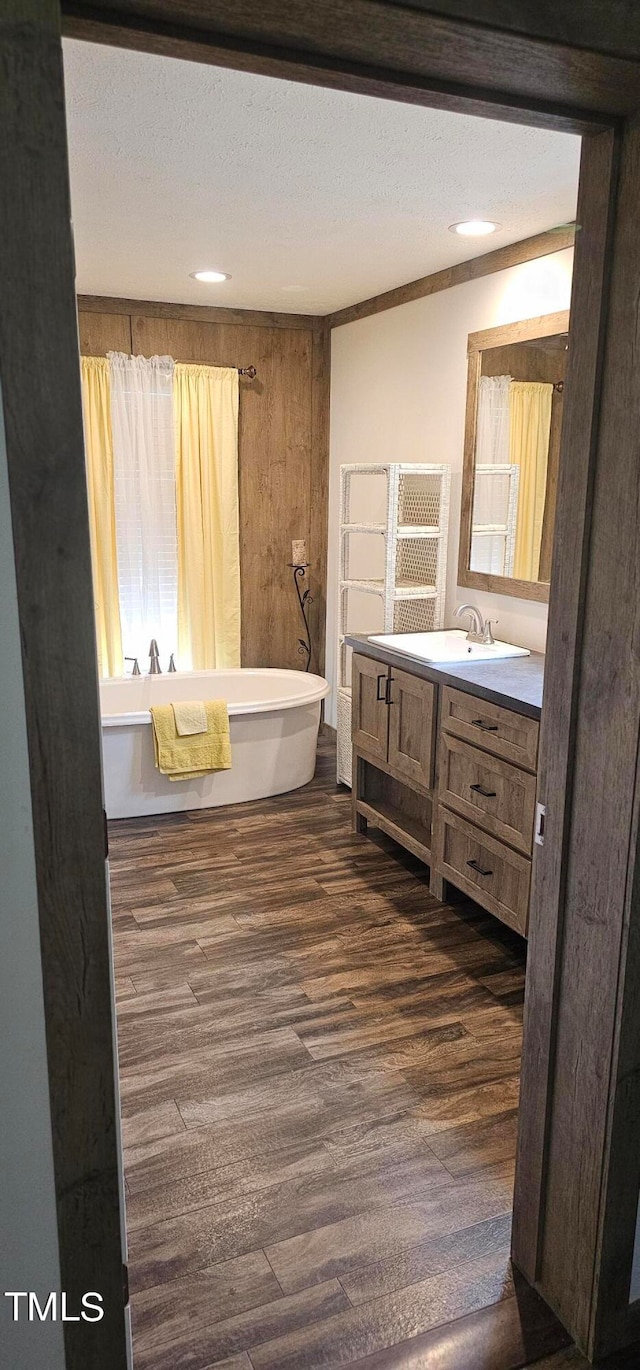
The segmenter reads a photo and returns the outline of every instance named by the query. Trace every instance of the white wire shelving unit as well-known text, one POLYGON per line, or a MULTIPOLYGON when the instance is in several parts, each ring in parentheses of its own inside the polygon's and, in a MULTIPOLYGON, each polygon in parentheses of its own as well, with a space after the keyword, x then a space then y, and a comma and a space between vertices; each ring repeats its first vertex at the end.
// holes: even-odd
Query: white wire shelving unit
POLYGON ((444 620, 450 493, 450 467, 444 464, 388 463, 384 464, 353 464, 341 466, 340 515, 337 713, 337 777, 340 782, 351 786, 351 651, 344 640, 349 633, 426 632, 441 628, 444 620))

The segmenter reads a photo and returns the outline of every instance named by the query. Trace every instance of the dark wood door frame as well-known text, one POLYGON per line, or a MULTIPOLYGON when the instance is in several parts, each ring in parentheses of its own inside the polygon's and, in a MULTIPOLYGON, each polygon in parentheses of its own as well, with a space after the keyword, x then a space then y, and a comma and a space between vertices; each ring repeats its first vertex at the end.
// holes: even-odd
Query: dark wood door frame
POLYGON ((65 1323, 65 1351, 68 1370, 126 1370, 125 1330, 120 1212, 110 946, 93 605, 82 422, 59 13, 55 0, 3 0, 0 18, 0 394, 4 415, 23 668, 40 932, 61 1279, 70 1311, 78 1317, 83 1293, 94 1290, 103 1296, 103 1320, 65 1323))
MULTIPOLYGON (((396 0, 325 0, 310 6, 306 0, 244 0, 125 0, 62 0, 65 33, 74 37, 359 92, 365 94, 576 132, 609 127, 612 116, 625 117, 637 110, 637 62, 640 58, 640 22, 621 7, 609 25, 606 44, 592 52, 581 50, 583 7, 579 0, 560 0, 555 10, 565 10, 565 41, 550 29, 549 34, 511 31, 502 23, 503 0, 484 0, 482 23, 449 17, 446 1, 428 0, 428 11, 396 0), (635 44, 635 58, 616 54, 616 37, 620 54, 635 44)), ((592 0, 593 6, 607 14, 606 0, 592 0)))
MULTIPOLYGON (((64 28, 70 35, 398 99, 581 132, 585 134, 546 687, 542 729, 541 794, 548 807, 547 841, 536 854, 514 1237, 514 1258, 589 1354, 611 1349, 637 1334, 636 1308, 628 1307, 628 1281, 640 1171, 640 1113, 637 1090, 640 1031, 639 957, 637 736, 640 730, 640 621, 637 604, 639 474, 634 441, 640 425, 640 367, 636 363, 640 277, 635 211, 640 173, 640 135, 633 119, 640 106, 640 33, 625 9, 607 7, 607 53, 580 50, 581 5, 556 5, 548 34, 536 8, 536 36, 501 27, 501 0, 483 0, 482 24, 450 17, 451 3, 430 0, 429 12, 379 0, 244 0, 133 0, 63 1, 64 28), (558 8, 567 22, 558 35, 558 8)), ((107 1324, 72 1324, 66 1340, 69 1368, 116 1370, 125 1363, 115 1139, 114 1076, 97 700, 61 63, 59 0, 5 0, 0 23, 0 112, 3 116, 0 371, 5 413, 31 762, 61 1257, 66 1288, 100 1288, 109 1306, 107 1324)))
POLYGON ((577 244, 573 327, 590 318, 592 336, 570 343, 556 535, 557 571, 552 580, 547 678, 541 749, 540 797, 548 804, 546 837, 535 870, 522 1084, 524 1107, 519 1142, 513 1254, 588 1352, 600 1356, 640 1336, 640 1303, 629 1305, 629 1284, 640 1176, 640 1047, 638 851, 640 696, 640 648, 637 598, 640 479, 635 433, 640 422, 640 379, 636 358, 640 280, 640 253, 633 224, 640 180, 640 123, 629 120, 622 134, 586 140, 580 204, 586 223, 599 204, 600 214, 592 242, 577 244), (573 442, 592 454, 584 465, 572 462, 573 442))

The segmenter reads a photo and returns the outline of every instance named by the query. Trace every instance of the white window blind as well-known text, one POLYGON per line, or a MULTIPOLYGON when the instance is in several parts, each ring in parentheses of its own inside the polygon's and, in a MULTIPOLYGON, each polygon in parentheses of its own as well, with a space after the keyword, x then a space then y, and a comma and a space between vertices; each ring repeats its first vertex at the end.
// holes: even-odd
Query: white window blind
POLYGON ((124 655, 138 658, 144 671, 151 639, 157 639, 163 670, 167 667, 170 653, 177 651, 178 558, 177 551, 175 448, 173 392, 174 362, 170 357, 132 357, 119 353, 109 353, 114 467, 116 539, 123 648, 124 655))

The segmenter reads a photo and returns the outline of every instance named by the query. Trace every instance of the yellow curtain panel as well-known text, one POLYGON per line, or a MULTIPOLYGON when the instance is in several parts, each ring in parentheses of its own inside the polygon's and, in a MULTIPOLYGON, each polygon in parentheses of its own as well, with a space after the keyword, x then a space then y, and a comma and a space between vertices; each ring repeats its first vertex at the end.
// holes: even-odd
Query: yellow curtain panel
POLYGON ((546 383, 512 381, 509 390, 510 430, 510 462, 520 467, 517 518, 513 573, 515 578, 531 581, 538 581, 545 501, 553 387, 546 383))
POLYGON ((98 663, 100 676, 122 675, 123 671, 116 545, 113 456, 111 418, 109 364, 106 358, 81 357, 81 370, 85 445, 98 663))
POLYGON ((237 369, 176 364, 174 376, 174 397, 176 436, 176 479, 178 539, 178 649, 181 660, 191 661, 192 669, 231 668, 240 666, 241 635, 238 485, 238 429, 239 385, 237 369))

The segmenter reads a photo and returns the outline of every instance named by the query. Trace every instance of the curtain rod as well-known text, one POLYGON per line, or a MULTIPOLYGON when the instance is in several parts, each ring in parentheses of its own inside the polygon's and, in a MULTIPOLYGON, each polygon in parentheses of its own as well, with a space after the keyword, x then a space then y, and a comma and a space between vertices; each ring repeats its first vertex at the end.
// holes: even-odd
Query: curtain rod
MULTIPOLYGON (((243 368, 236 368, 239 376, 245 377, 252 381, 257 378, 257 371, 255 365, 243 368)), ((126 356, 130 354, 122 354, 126 356)))

